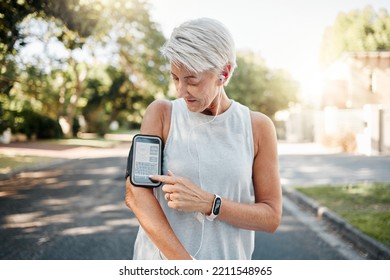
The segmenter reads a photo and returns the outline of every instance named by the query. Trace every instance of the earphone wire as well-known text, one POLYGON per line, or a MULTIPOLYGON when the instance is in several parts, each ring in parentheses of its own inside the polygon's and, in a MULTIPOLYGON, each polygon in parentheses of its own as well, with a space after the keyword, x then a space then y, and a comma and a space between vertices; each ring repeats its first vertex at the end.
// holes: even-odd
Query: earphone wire
MULTIPOLYGON (((192 154, 190 148, 190 144, 189 144, 191 136, 194 130, 200 127, 213 122, 217 117, 219 112, 221 100, 222 98, 222 92, 221 90, 218 97, 218 101, 216 113, 212 119, 206 122, 198 124, 198 125, 191 127, 188 137, 187 142, 187 149, 190 156, 193 161, 195 161, 195 159, 192 154)), ((189 112, 188 108, 187 111, 187 118, 190 119, 189 112)), ((198 157, 198 161, 199 163, 199 159, 198 157)))
MULTIPOLYGON (((187 143, 187 149, 190 156, 193 161, 196 161, 191 152, 190 145, 190 141, 191 135, 195 129, 205 125, 211 123, 215 120, 218 115, 221 106, 222 94, 222 89, 219 93, 216 113, 212 119, 206 122, 197 125, 191 128, 188 136, 187 143)), ((199 247, 195 254, 193 256, 195 258, 200 251, 203 245, 204 236, 205 222, 205 214, 202 214, 202 224, 201 239, 199 247)), ((201 189, 202 187, 202 180, 200 174, 200 160, 197 145, 195 144, 197 155, 198 153, 198 158, 197 160, 199 173, 198 174, 199 178, 198 176, 200 187, 201 189)), ((187 108, 187 115, 188 119, 190 118, 189 113, 187 108)))

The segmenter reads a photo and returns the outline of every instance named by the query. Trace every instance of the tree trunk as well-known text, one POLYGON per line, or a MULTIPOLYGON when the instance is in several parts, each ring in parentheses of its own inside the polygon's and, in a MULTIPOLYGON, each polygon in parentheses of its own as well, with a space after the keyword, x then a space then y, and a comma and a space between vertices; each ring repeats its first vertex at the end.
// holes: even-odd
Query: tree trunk
POLYGON ((86 76, 86 71, 82 71, 80 72, 77 68, 77 62, 72 59, 71 60, 70 65, 71 65, 74 71, 76 79, 75 92, 71 97, 70 100, 68 107, 66 111, 67 113, 65 119, 69 127, 68 132, 67 130, 64 134, 66 138, 71 138, 74 136, 73 133, 73 129, 74 119, 76 115, 77 105, 78 101, 81 96, 83 92, 83 82, 86 76))

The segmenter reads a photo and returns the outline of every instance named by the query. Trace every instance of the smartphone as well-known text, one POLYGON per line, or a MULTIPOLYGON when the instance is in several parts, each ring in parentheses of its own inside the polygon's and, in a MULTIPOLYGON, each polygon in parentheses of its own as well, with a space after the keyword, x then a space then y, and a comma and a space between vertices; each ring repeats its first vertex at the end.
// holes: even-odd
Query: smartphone
POLYGON ((137 134, 133 138, 133 140, 130 155, 128 159, 128 166, 131 166, 131 170, 129 170, 130 181, 134 186, 147 187, 159 187, 161 184, 161 182, 153 181, 148 177, 151 175, 162 175, 162 151, 163 143, 161 138, 157 136, 137 134))

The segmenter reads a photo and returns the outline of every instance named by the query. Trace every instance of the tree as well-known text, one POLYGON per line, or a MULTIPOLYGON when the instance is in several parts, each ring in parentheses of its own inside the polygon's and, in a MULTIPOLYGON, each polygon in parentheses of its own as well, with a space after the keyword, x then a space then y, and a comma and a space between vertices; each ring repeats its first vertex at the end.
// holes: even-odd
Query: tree
MULTIPOLYGON (((91 127, 99 127, 101 133, 106 132, 108 125, 115 120, 119 121, 123 124, 139 125, 146 108, 149 103, 159 96, 163 96, 168 89, 169 82, 166 62, 159 53, 159 49, 165 41, 164 37, 157 24, 151 21, 148 11, 147 3, 137 0, 129 1, 121 0, 112 5, 108 6, 102 15, 106 32, 100 32, 102 36, 98 42, 102 47, 111 45, 111 51, 108 55, 111 59, 105 70, 110 82, 105 92, 98 92, 92 88, 94 92, 83 111, 91 127), (95 125, 90 123, 95 121, 95 125)), ((96 86, 97 84, 92 77, 89 85, 96 86)))
MULTIPOLYGON (((12 118, 13 114, 9 112, 10 98, 10 93, 15 84, 19 80, 19 74, 14 59, 17 54, 28 42, 30 34, 23 33, 22 21, 38 18, 42 18, 63 28, 57 28, 57 39, 62 42, 71 50, 78 48, 84 43, 84 39, 92 33, 96 22, 99 18, 97 12, 100 9, 91 9, 87 4, 80 4, 78 0, 69 0, 59 1, 51 0, 47 1, 39 0, 5 0, 0 3, 0 85, 0 111, 3 115, 0 126, 0 133, 4 130, 9 123, 13 123, 11 119, 5 119, 5 116, 12 118)), ((27 66, 27 68, 33 69, 35 67, 27 66)))
MULTIPOLYGON (((42 1, 13 1, 7 0, 3 6, 16 13, 19 20, 14 22, 17 26, 12 38, 6 38, 5 34, 10 34, 11 25, 8 31, 0 34, 11 46, 3 49, 15 67, 9 67, 3 72, 8 73, 13 84, 3 88, 8 96, 13 86, 17 84, 12 91, 12 97, 16 103, 25 100, 33 101, 32 109, 37 110, 58 120, 60 116, 72 129, 75 117, 82 112, 95 116, 95 109, 99 114, 98 122, 101 128, 108 125, 111 121, 118 119, 139 122, 147 105, 157 96, 163 95, 168 86, 168 76, 165 63, 157 51, 165 40, 157 25, 150 20, 146 2, 138 0, 103 2, 90 0, 42 1), (26 62, 18 54, 32 41, 41 41, 47 51, 54 44, 62 49, 65 54, 60 57, 45 51, 26 62), (90 70, 98 67, 105 71, 105 80, 96 88, 98 76, 94 76, 96 72, 90 70), (108 57, 105 63, 93 65, 98 58, 94 53, 103 49, 108 57), (24 7, 26 12, 19 15, 16 6, 24 7), (91 61, 79 60, 79 56, 89 57, 91 61)), ((96 122, 96 117, 89 117, 90 122, 96 122)), ((73 136, 71 128, 67 137, 73 136)), ((24 106, 18 106, 19 110, 23 110, 24 106)))
POLYGON ((269 69, 261 58, 252 53, 239 53, 237 56, 237 62, 238 66, 227 88, 227 92, 230 97, 247 106, 252 110, 261 112, 272 118, 276 112, 287 108, 293 103, 297 102, 298 85, 284 70, 275 70, 269 69))
MULTIPOLYGON (((61 22, 59 24, 66 27, 61 34, 58 35, 60 41, 67 42, 70 48, 74 48, 76 43, 82 43, 82 39, 91 35, 99 18, 99 11, 101 7, 99 3, 90 6, 85 0, 82 5, 78 0, 64 0, 60 1, 52 0, 4 0, 0 2, 0 70, 2 74, 8 74, 13 68, 9 69, 9 55, 15 55, 19 49, 27 44, 27 38, 21 31, 20 25, 27 16, 31 15, 36 18, 54 19, 61 22), (77 34, 78 40, 68 40, 77 34), (74 34, 69 34, 74 31, 74 34)), ((13 79, 0 79, 0 93, 8 94, 12 86, 13 79)))
POLYGON ((377 13, 371 6, 367 6, 364 10, 356 10, 346 13, 340 13, 331 27, 327 28, 323 36, 320 57, 323 65, 328 65, 336 60, 343 52, 348 51, 354 52, 361 51, 390 51, 390 16, 386 9, 380 9, 377 13))

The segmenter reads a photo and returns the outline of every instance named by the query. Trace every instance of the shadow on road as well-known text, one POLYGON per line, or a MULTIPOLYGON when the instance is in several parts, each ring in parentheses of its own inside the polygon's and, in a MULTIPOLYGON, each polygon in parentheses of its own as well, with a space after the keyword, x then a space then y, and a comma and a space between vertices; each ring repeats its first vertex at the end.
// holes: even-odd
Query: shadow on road
POLYGON ((17 176, 8 180, 0 181, 0 237, 4 242, 0 242, 0 259, 131 259, 133 247, 133 240, 138 228, 138 222, 124 204, 124 158, 113 157, 101 159, 83 159, 69 162, 59 168, 43 171, 21 173, 17 176))

